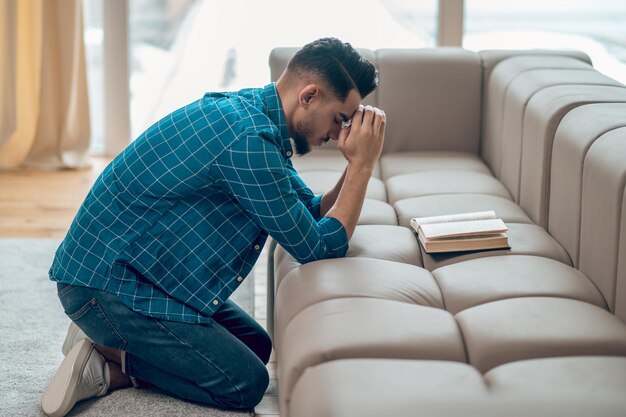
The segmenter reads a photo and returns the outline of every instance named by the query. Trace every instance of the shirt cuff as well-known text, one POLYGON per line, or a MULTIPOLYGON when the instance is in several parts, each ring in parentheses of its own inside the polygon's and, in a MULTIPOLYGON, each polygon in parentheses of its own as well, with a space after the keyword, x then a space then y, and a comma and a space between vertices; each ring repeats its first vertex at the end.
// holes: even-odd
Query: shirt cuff
POLYGON ((319 221, 321 218, 321 212, 320 214, 321 207, 321 203, 323 195, 319 194, 321 195, 317 195, 310 200, 309 207, 309 211, 316 221, 319 221))
POLYGON ((342 223, 334 217, 324 217, 317 223, 322 231, 323 238, 327 246, 330 257, 336 257, 334 258, 344 257, 348 249, 348 236, 342 223))

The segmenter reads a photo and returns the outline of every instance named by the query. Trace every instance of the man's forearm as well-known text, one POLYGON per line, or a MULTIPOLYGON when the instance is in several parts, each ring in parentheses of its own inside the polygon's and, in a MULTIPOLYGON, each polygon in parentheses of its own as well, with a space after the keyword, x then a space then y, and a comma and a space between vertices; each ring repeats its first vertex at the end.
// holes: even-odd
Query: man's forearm
POLYGON ((326 216, 335 218, 343 224, 349 239, 350 239, 356 227, 364 200, 367 187, 372 171, 373 167, 358 165, 349 165, 344 172, 345 176, 342 186, 337 196, 335 203, 326 214, 326 216))
POLYGON ((325 193, 322 197, 320 205, 320 216, 324 217, 332 207, 334 205, 341 190, 346 177, 347 167, 345 168, 340 178, 333 188, 325 193))

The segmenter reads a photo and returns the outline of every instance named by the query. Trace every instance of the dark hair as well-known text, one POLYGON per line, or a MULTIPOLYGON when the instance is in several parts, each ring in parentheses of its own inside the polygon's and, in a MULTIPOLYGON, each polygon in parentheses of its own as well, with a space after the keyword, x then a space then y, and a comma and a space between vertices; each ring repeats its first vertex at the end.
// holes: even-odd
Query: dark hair
POLYGON ((321 38, 306 45, 295 54, 288 64, 288 70, 297 73, 310 73, 320 77, 341 101, 345 100, 351 89, 357 89, 362 99, 378 86, 378 72, 371 62, 364 58, 348 43, 344 43, 336 38, 321 38))

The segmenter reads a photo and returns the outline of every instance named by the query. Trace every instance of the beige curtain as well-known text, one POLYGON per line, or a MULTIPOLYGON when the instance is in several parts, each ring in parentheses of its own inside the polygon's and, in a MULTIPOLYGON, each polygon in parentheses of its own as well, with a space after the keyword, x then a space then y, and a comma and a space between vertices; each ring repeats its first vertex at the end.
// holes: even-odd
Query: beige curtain
POLYGON ((3 109, 0 113, 0 168, 12 168, 25 165, 47 168, 74 168, 86 165, 86 156, 89 146, 90 128, 82 22, 81 0, 1 0, 0 5, 0 68, 0 98, 3 109))

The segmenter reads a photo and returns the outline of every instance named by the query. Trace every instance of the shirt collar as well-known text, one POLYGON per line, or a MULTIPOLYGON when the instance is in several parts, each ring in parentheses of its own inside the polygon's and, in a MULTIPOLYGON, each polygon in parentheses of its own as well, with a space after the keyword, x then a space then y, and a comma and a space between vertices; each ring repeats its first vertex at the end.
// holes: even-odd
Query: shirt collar
POLYGON ((278 128, 281 136, 278 140, 278 143, 284 156, 290 158, 293 154, 293 150, 289 133, 287 127, 282 103, 278 94, 275 83, 271 83, 264 87, 261 92, 261 96, 267 110, 267 115, 278 128))

